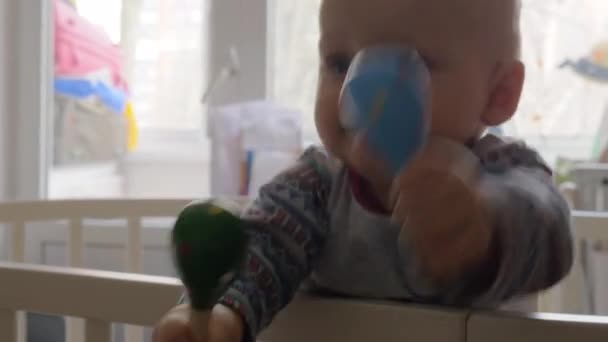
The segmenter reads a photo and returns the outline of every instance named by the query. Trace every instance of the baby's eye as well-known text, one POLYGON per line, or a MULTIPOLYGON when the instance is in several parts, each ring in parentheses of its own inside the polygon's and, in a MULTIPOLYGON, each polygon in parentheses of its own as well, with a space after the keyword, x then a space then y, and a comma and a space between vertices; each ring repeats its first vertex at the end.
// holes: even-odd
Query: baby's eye
POLYGON ((341 55, 337 54, 335 55, 331 55, 325 58, 324 64, 328 70, 334 73, 341 75, 345 75, 349 69, 351 61, 351 57, 347 55, 341 55))

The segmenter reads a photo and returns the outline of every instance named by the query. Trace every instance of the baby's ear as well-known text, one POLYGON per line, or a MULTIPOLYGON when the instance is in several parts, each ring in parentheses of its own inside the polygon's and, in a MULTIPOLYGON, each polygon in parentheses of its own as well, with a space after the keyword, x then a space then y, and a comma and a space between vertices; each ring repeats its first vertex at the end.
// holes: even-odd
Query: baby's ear
POLYGON ((523 63, 519 61, 514 61, 501 65, 496 71, 495 77, 493 80, 493 87, 490 94, 489 101, 482 117, 482 122, 487 126, 497 126, 509 120, 515 113, 519 104, 525 77, 525 67, 523 63))

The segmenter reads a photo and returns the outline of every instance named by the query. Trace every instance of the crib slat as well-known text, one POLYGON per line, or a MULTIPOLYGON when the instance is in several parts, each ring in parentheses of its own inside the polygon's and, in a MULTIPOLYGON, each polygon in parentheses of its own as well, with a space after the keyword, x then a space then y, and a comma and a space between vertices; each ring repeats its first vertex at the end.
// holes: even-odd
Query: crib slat
POLYGON ((71 218, 69 224, 69 230, 68 249, 69 253, 68 258, 69 265, 72 267, 83 267, 83 249, 84 245, 83 232, 83 222, 82 218, 71 218))
POLYGON ((85 342, 112 342, 111 323, 89 319, 85 320, 85 342))
MULTIPOLYGON (((68 251, 68 264, 72 267, 83 267, 83 251, 84 247, 83 228, 83 218, 70 218, 69 222, 68 251)), ((84 331, 84 323, 82 319, 66 317, 66 342, 76 342, 83 341, 84 331)))
POLYGON ((0 310, 0 341, 6 341, 10 342, 17 341, 17 312, 10 310, 0 310))
POLYGON ((133 273, 141 273, 142 269, 142 232, 141 217, 128 217, 128 238, 126 254, 127 254, 127 271, 133 273))
POLYGON ((11 249, 12 247, 11 256, 11 261, 18 262, 25 262, 25 223, 22 221, 17 221, 12 224, 11 249))
POLYGON ((125 325, 124 337, 124 341, 135 342, 142 342, 144 338, 144 331, 142 327, 138 326, 129 325, 125 325))
POLYGON ((16 311, 0 309, 0 341, 14 342, 22 342, 26 341, 25 331, 25 321, 26 317, 24 313, 16 311))
POLYGON ((85 341, 84 339, 85 323, 83 319, 74 317, 65 317, 66 342, 76 342, 85 341))
MULTIPOLYGON (((23 312, 13 311, 0 311, 0 341, 8 341, 23 342, 27 339, 25 335, 26 329, 26 316, 23 312), (3 336, 3 331, 6 331, 7 337, 3 336), (8 326, 3 326, 4 321, 8 326)), ((16 262, 25 262, 25 221, 17 221, 12 223, 11 246, 11 261, 16 262)))
POLYGON ((602 186, 597 186, 595 190, 595 211, 605 211, 606 209, 606 205, 604 202, 604 187, 602 186))
POLYGON ((608 209, 608 184, 604 183, 608 182, 608 178, 604 178, 606 179, 602 179, 602 184, 599 189, 600 195, 599 195, 601 203, 600 207, 602 211, 607 211, 608 209))
POLYGON ((16 316, 17 322, 17 341, 20 342, 26 342, 27 338, 27 317, 26 313, 22 311, 18 311, 16 316))
MULTIPOLYGON (((140 217, 129 217, 127 220, 128 234, 127 251, 126 249, 127 261, 127 271, 134 273, 142 273, 142 256, 143 252, 142 239, 142 225, 140 217)), ((134 342, 139 342, 143 341, 143 330, 141 327, 129 325, 125 325, 124 335, 125 341, 134 342)))
MULTIPOLYGON (((11 261, 18 262, 25 262, 25 221, 17 221, 12 224, 12 235, 11 240, 12 246, 11 257, 11 261)), ((9 338, 5 339, 0 339, 0 341, 9 341, 24 342, 26 339, 26 315, 22 312, 14 312, 11 314, 12 318, 12 322, 8 323, 14 328, 12 339, 9 338)), ((2 337, 1 331, 4 329, 0 329, 0 337, 2 337)), ((0 321, 4 319, 1 317, 0 321)))

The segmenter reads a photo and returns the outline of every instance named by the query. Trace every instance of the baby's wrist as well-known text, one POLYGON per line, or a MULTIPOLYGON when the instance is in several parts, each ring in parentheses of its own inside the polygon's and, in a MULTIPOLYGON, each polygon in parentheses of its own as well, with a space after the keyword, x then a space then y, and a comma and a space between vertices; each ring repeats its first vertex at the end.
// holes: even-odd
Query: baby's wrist
MULTIPOLYGON (((245 318, 238 310, 228 305, 221 303, 219 303, 214 306, 212 313, 215 317, 210 321, 218 323, 218 326, 212 328, 225 329, 229 329, 230 340, 236 342, 236 341, 243 342, 250 342, 251 338, 245 318)), ((227 331, 223 333, 229 333, 227 331)))

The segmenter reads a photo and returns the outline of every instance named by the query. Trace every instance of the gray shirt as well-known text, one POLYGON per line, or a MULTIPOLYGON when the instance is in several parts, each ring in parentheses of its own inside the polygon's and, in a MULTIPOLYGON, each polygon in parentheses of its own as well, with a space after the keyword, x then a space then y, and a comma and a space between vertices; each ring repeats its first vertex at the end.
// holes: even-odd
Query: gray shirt
POLYGON ((570 268, 572 261, 572 245, 568 206, 553 184, 550 171, 535 151, 518 142, 496 142, 496 137, 483 138, 473 149, 486 169, 484 177, 492 177, 499 186, 491 207, 492 228, 497 238, 498 257, 494 276, 487 285, 475 287, 480 278, 470 274, 446 288, 435 288, 422 276, 414 254, 405 244, 398 242, 401 229, 392 223, 387 216, 367 210, 353 197, 351 180, 345 166, 317 147, 309 148, 293 166, 262 187, 260 194, 244 214, 250 239, 247 263, 220 302, 241 313, 247 323, 252 341, 260 330, 268 325, 279 311, 289 303, 304 281, 309 280, 317 287, 344 295, 376 299, 393 299, 432 304, 493 308, 551 286, 563 278, 570 268), (470 288, 478 289, 471 294, 470 288))

